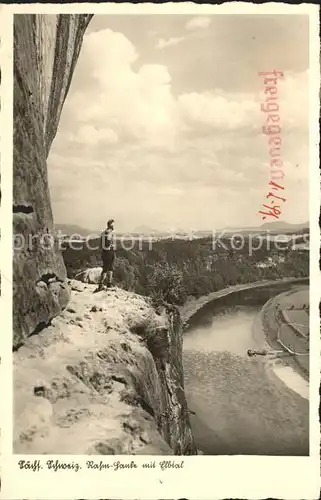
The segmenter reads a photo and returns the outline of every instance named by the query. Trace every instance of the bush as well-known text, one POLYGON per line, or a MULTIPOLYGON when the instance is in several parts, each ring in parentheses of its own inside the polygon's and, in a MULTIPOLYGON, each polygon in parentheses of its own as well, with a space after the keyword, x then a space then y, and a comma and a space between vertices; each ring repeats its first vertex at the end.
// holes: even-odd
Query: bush
POLYGON ((162 299, 167 302, 178 305, 182 305, 186 299, 186 293, 183 287, 183 273, 176 267, 164 262, 149 267, 149 272, 147 276, 147 286, 149 294, 156 299, 162 299))

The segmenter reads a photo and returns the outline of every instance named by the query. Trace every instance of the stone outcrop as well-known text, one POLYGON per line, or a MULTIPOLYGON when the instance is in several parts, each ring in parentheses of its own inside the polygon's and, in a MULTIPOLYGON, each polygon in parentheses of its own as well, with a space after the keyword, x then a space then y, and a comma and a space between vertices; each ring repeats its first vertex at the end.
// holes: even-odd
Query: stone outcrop
POLYGON ((53 222, 47 176, 46 160, 58 126, 60 116, 80 50, 84 33, 92 15, 23 15, 19 14, 14 17, 14 141, 13 164, 13 226, 15 248, 13 266, 14 338, 14 347, 21 345, 28 336, 45 326, 67 304, 69 297, 65 268, 57 241, 53 239, 53 222))
POLYGON ((14 355, 15 373, 15 410, 14 453, 33 454, 154 454, 158 455, 175 454, 196 454, 190 427, 183 383, 182 350, 182 334, 179 313, 175 308, 162 305, 155 309, 149 299, 117 288, 93 294, 94 285, 86 285, 78 281, 71 281, 72 297, 66 310, 55 318, 50 326, 28 339, 14 355))
POLYGON ((77 281, 67 282, 65 266, 56 240, 52 241, 53 224, 47 176, 46 159, 57 128, 61 111, 79 53, 84 33, 91 15, 17 15, 14 24, 14 179, 13 200, 15 247, 13 270, 14 330, 14 449, 16 453, 57 454, 196 454, 190 426, 184 389, 182 359, 182 331, 179 311, 167 305, 153 307, 149 299, 118 289, 93 294, 95 286, 77 281))
POLYGON ((98 284, 101 276, 102 268, 100 267, 95 267, 93 268, 88 268, 82 271, 81 271, 75 275, 75 280, 78 280, 84 283, 94 284, 98 284))

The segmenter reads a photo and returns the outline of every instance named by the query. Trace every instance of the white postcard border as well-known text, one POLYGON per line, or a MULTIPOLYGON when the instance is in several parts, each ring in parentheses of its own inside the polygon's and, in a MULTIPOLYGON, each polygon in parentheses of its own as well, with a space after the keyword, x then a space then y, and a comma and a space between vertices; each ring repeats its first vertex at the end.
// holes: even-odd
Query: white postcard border
POLYGON ((318 223, 320 204, 320 186, 318 148, 319 88, 320 76, 318 22, 318 7, 310 4, 292 5, 273 3, 257 5, 247 3, 233 2, 218 6, 197 5, 190 2, 176 4, 170 3, 158 5, 154 4, 56 4, 2 5, 0 18, 1 30, 1 111, 0 115, 1 133, 1 236, 0 251, 2 272, 0 310, 2 327, 1 344, 1 386, 2 390, 1 447, 1 465, 2 499, 67 499, 85 498, 89 499, 110 498, 129 500, 134 498, 149 499, 173 499, 177 498, 200 499, 244 498, 253 499, 265 498, 310 499, 318 498, 320 489, 320 427, 318 414, 320 374, 320 331, 319 306, 321 285, 319 265, 320 231, 318 223), (310 16, 310 125, 310 191, 310 231, 311 235, 310 258, 310 331, 315 333, 310 336, 310 457, 260 457, 256 456, 220 457, 201 456, 193 457, 150 457, 159 463, 165 460, 173 460, 178 464, 184 461, 183 469, 161 471, 160 467, 148 470, 138 469, 111 471, 95 471, 86 469, 86 461, 91 460, 109 463, 117 462, 128 463, 133 460, 138 464, 148 461, 147 457, 113 456, 26 456, 12 455, 12 274, 12 140, 13 120, 12 115, 13 99, 12 76, 12 13, 44 13, 147 14, 294 14, 306 14, 310 16), (84 466, 80 472, 66 471, 53 472, 45 468, 46 461, 51 459, 67 462, 76 462, 84 466), (45 466, 39 473, 19 469, 18 460, 39 460, 45 466))

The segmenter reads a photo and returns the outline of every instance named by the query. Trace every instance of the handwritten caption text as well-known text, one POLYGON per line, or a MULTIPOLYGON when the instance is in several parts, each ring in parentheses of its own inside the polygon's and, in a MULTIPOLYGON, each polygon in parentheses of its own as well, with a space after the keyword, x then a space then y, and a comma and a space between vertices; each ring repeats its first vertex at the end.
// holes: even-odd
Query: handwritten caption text
POLYGON ((20 470, 26 470, 34 472, 38 472, 45 469, 55 472, 66 470, 77 472, 83 469, 99 471, 107 471, 107 470, 115 472, 126 469, 154 469, 158 468, 162 471, 173 469, 183 469, 184 465, 184 461, 165 460, 157 461, 155 460, 147 461, 141 464, 137 464, 134 460, 126 461, 109 461, 111 462, 100 460, 101 461, 87 460, 84 465, 74 461, 66 462, 58 460, 48 460, 43 462, 38 459, 32 461, 26 460, 19 460, 18 465, 20 470))

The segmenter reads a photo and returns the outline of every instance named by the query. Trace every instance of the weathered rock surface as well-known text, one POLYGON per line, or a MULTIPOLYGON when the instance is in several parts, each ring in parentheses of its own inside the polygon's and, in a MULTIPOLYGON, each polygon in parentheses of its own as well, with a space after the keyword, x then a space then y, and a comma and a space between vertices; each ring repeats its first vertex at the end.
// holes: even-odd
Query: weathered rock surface
POLYGON ((156 311, 147 299, 117 288, 93 294, 95 286, 71 281, 72 296, 67 309, 52 321, 52 325, 26 340, 25 344, 14 354, 15 413, 14 453, 33 454, 196 454, 190 427, 183 384, 182 351, 182 335, 179 312, 175 309, 162 306, 156 311))
POLYGON ((81 271, 75 275, 75 280, 78 280, 84 283, 97 284, 99 283, 100 275, 101 277, 102 268, 100 267, 96 267, 92 268, 89 268, 82 271, 81 271))
POLYGON ((19 346, 28 336, 49 323, 50 319, 59 313, 69 300, 69 291, 66 281, 66 272, 57 241, 51 242, 53 226, 50 198, 48 187, 46 159, 52 142, 55 136, 63 104, 69 88, 71 79, 80 50, 85 30, 92 16, 88 15, 20 15, 14 17, 14 142, 13 165, 13 229, 15 237, 15 247, 13 267, 14 347, 19 346))

